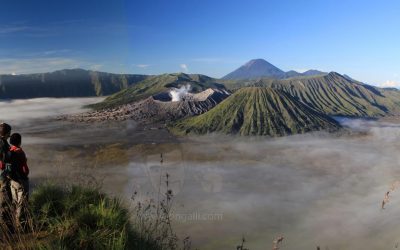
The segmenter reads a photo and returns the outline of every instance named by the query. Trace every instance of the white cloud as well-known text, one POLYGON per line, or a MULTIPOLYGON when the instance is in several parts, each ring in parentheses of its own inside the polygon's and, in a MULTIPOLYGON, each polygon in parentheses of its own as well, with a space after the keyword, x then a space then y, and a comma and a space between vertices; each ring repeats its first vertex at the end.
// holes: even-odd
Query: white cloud
POLYGON ((15 25, 1 25, 0 28, 0 34, 7 34, 20 32, 25 31, 31 28, 27 26, 15 25))
POLYGON ((53 55, 67 53, 72 51, 68 49, 61 49, 59 50, 52 50, 44 51, 43 54, 47 56, 53 55))
POLYGON ((18 23, 14 24, 0 25, 0 36, 13 36, 34 37, 44 37, 56 35, 58 31, 54 29, 55 30, 50 30, 49 28, 36 26, 32 26, 26 25, 22 23, 18 23))
POLYGON ((0 59, 0 74, 16 74, 39 73, 47 72, 51 71, 68 68, 89 67, 93 65, 86 62, 83 62, 76 59, 59 57, 55 57, 49 58, 46 57, 42 58, 22 58, 24 59, 16 58, 10 58, 0 59))
POLYGON ((395 81, 387 80, 387 81, 381 84, 380 83, 380 87, 389 87, 393 88, 393 87, 397 88, 400 87, 400 83, 395 81))
POLYGON ((180 64, 180 68, 185 72, 188 72, 189 70, 188 71, 188 66, 185 64, 180 64))
POLYGON ((145 64, 138 64, 134 66, 144 69, 149 67, 151 65, 145 64))

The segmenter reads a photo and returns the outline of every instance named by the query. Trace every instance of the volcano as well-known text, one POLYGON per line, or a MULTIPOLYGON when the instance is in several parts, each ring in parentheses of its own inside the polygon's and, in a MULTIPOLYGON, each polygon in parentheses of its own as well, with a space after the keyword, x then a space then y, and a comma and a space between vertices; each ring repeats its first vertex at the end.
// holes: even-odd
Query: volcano
POLYGON ((179 121, 170 127, 170 131, 180 134, 204 134, 216 132, 226 134, 255 135, 280 136, 319 130, 325 130, 334 131, 341 127, 337 122, 328 116, 314 110, 297 100, 292 96, 285 92, 271 88, 257 87, 247 87, 237 91, 213 109, 204 114, 179 121))
POLYGON ((94 122, 114 120, 117 121, 128 120, 133 120, 142 124, 165 123, 178 120, 182 118, 194 116, 202 114, 213 108, 231 94, 224 89, 209 88, 199 93, 188 93, 182 96, 180 101, 173 101, 170 92, 163 92, 149 97, 143 100, 120 106, 116 108, 90 112, 87 113, 61 117, 63 119, 81 122, 94 122))

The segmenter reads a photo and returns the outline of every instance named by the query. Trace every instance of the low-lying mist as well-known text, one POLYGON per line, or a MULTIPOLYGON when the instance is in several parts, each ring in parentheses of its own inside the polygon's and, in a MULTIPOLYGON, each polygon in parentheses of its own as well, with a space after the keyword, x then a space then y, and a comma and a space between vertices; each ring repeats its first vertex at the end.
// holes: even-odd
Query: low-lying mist
POLYGON ((392 183, 400 180, 400 139, 400 124, 395 121, 372 121, 341 119, 342 124, 349 128, 343 133, 331 134, 321 132, 277 138, 251 137, 236 137, 216 135, 184 138, 175 138, 162 129, 142 128, 134 122, 99 124, 75 124, 47 118, 65 112, 79 112, 81 105, 97 101, 96 99, 54 99, 30 100, 0 103, 3 121, 11 123, 26 138, 25 150, 29 158, 32 184, 50 179, 62 182, 100 182, 104 191, 129 199, 135 190, 144 198, 158 192, 160 184, 164 192, 165 186, 162 176, 166 173, 170 174, 169 187, 173 190, 175 206, 174 225, 180 237, 191 236, 193 249, 235 249, 244 235, 248 249, 271 249, 273 239, 277 236, 284 236, 281 249, 336 249, 394 249, 400 241, 400 189, 390 193, 390 200, 382 210, 381 203, 392 183))
MULTIPOLYGON (((201 231, 210 232, 211 239, 214 232, 223 232, 234 244, 234 237, 239 240, 242 233, 247 238, 249 249, 265 249, 272 244, 273 239, 282 234, 285 238, 281 249, 314 249, 319 246, 323 249, 390 249, 395 247, 399 238, 400 227, 397 222, 400 216, 400 195, 394 191, 390 200, 385 209, 381 210, 381 203, 385 193, 395 181, 400 179, 399 154, 400 143, 398 139, 400 127, 394 125, 382 127, 377 123, 368 122, 369 129, 367 135, 349 135, 336 137, 322 134, 312 134, 265 140, 238 139, 230 142, 226 141, 218 143, 222 139, 209 138, 201 144, 191 149, 189 155, 194 155, 206 161, 187 161, 189 172, 186 176, 203 176, 203 186, 214 187, 214 192, 209 192, 203 187, 204 193, 195 192, 198 203, 194 202, 190 209, 223 213, 226 224, 217 221, 208 228, 198 227, 196 232, 189 235, 202 235, 202 240, 207 241, 207 236, 201 231)), ((205 249, 227 249, 228 245, 216 239, 205 249)), ((193 185, 191 180, 186 180, 183 192, 193 185)), ((188 193, 187 197, 192 197, 193 193, 188 193)))
POLYGON ((99 102, 105 98, 103 97, 97 97, 95 98, 92 97, 88 98, 44 98, 28 99, 12 100, 0 101, 0 114, 2 114, 1 119, 11 124, 16 125, 22 125, 29 120, 36 118, 43 118, 49 116, 55 116, 65 114, 70 114, 82 112, 82 106, 89 104, 99 102))

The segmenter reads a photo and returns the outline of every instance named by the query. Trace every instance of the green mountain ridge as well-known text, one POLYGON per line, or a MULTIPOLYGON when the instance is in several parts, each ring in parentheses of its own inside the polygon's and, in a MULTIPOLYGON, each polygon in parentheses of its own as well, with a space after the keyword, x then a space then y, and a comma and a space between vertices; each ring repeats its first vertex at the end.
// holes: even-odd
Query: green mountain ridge
POLYGON ((65 69, 48 73, 27 74, 17 75, 0 75, 0 98, 5 99, 23 99, 45 97, 85 97, 110 95, 146 79, 151 76, 130 74, 117 74, 79 69, 65 69))
POLYGON ((276 79, 267 79, 265 78, 256 80, 236 81, 225 82, 225 85, 232 90, 244 87, 269 87, 287 92, 298 100, 310 107, 320 112, 328 115, 360 117, 377 117, 396 114, 400 113, 400 92, 367 85, 357 81, 351 80, 335 72, 332 72, 326 75, 301 77, 280 80, 276 79))
POLYGON ((237 91, 214 108, 207 112, 201 115, 179 121, 169 126, 169 128, 173 133, 182 134, 204 134, 216 132, 225 134, 281 136, 319 130, 336 130, 341 127, 335 120, 310 108, 287 93, 283 91, 271 88, 259 87, 250 87, 248 88, 243 88, 237 91))

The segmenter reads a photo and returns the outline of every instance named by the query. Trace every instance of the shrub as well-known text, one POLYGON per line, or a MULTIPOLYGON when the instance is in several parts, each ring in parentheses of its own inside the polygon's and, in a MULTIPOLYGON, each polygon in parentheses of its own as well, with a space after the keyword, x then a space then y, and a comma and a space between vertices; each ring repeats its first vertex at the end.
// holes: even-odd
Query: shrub
POLYGON ((156 240, 149 238, 145 239, 141 238, 132 225, 129 212, 121 203, 119 199, 108 197, 97 189, 78 186, 64 187, 49 183, 47 183, 35 188, 30 198, 26 227, 24 232, 19 231, 13 234, 9 234, 4 237, 3 244, 0 243, 0 248, 21 249, 93 249, 113 249, 117 250, 124 249, 161 249, 156 240))

